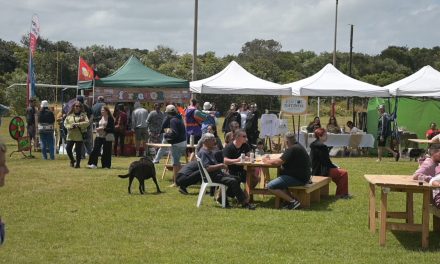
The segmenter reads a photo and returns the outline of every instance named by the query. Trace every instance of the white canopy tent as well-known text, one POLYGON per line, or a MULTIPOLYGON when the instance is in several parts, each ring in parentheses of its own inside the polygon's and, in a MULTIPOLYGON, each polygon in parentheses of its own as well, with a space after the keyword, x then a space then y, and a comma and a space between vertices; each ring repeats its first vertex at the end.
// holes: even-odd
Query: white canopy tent
POLYGON ((208 94, 237 94, 260 95, 291 95, 292 93, 290 86, 282 86, 278 84, 261 79, 248 72, 237 63, 233 61, 220 72, 208 78, 196 81, 190 82, 190 90, 195 93, 208 94))
POLYGON ((420 69, 420 70, 409 76, 396 82, 390 84, 384 87, 385 88, 389 89, 390 93, 395 96, 427 97, 440 97, 440 72, 431 67, 432 66, 427 65, 420 69))
POLYGON ((331 64, 328 64, 315 74, 307 78, 294 82, 283 85, 283 87, 292 87, 292 94, 296 96, 331 96, 354 97, 390 97, 388 89, 360 81, 352 78, 342 73, 331 64))

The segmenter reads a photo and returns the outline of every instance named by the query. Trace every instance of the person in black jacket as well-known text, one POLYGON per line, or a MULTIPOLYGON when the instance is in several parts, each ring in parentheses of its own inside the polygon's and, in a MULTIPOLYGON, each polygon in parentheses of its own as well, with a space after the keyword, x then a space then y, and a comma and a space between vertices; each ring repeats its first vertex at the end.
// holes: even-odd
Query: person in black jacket
POLYGON ((349 199, 352 197, 348 191, 348 172, 345 170, 338 167, 330 161, 329 153, 329 149, 324 143, 327 139, 327 131, 323 128, 317 128, 314 133, 316 140, 310 144, 310 155, 312 166, 312 175, 319 176, 324 176, 331 177, 333 182, 335 182, 336 186, 336 198, 349 199))
POLYGON ((258 120, 260 116, 260 115, 257 109, 257 105, 258 104, 255 103, 251 104, 249 114, 248 112, 245 126, 245 130, 248 138, 248 142, 252 147, 256 146, 256 143, 260 132, 258 129, 258 120))
POLYGON ((54 152, 55 154, 54 137, 54 129, 55 117, 52 111, 49 110, 49 105, 48 101, 44 100, 41 103, 41 109, 38 116, 38 130, 40 137, 41 145, 41 149, 42 155, 44 160, 47 160, 47 150, 49 150, 50 157, 51 161, 55 159, 54 152))
POLYGON ((181 166, 180 160, 181 156, 185 154, 186 150, 187 143, 187 139, 185 126, 182 119, 178 115, 176 107, 173 105, 167 105, 165 112, 168 116, 164 121, 164 125, 162 126, 164 129, 164 137, 171 146, 170 150, 173 162, 173 183, 170 187, 175 187, 176 178, 181 166), (169 121, 169 126, 167 129, 165 123, 169 121))
POLYGON ((225 136, 228 132, 232 131, 231 130, 230 128, 230 124, 233 120, 234 121, 238 122, 239 125, 241 125, 241 118, 240 113, 237 112, 238 108, 238 105, 234 103, 232 103, 230 107, 230 109, 226 114, 224 120, 223 127, 222 125, 222 130, 225 136))
POLYGON ((103 106, 101 112, 102 117, 98 123, 99 125, 96 129, 97 135, 95 139, 94 146, 93 150, 89 157, 88 167, 92 169, 97 168, 98 157, 102 148, 103 149, 102 153, 101 162, 103 168, 111 169, 112 144, 114 140, 114 128, 115 126, 113 117, 110 112, 109 108, 107 106, 103 106))

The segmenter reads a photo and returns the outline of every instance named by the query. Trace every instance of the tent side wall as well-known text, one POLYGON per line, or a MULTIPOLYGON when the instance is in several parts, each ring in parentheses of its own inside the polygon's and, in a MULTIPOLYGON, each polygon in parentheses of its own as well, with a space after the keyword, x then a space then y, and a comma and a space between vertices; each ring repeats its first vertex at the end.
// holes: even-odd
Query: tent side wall
MULTIPOLYGON (((440 101, 434 100, 428 100, 424 101, 408 98, 399 98, 398 104, 397 121, 399 127, 405 128, 405 130, 413 132, 417 134, 418 138, 424 139, 426 130, 428 130, 431 122, 440 123, 439 117, 440 115, 440 101)), ((388 105, 388 99, 373 98, 369 100, 368 108, 367 125, 367 132, 377 136, 378 113, 377 108, 379 104, 384 104, 388 113, 394 112, 394 98, 390 99, 390 104, 388 105)))

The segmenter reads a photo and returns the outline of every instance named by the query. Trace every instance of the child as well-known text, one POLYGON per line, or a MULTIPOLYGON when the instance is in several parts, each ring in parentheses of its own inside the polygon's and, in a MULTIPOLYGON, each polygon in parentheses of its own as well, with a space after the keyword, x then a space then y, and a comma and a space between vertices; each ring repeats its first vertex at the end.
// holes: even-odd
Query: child
MULTIPOLYGON (((432 194, 433 196, 433 203, 436 207, 440 209, 440 189, 435 189, 432 194)), ((440 187, 440 174, 438 174, 429 181, 429 184, 432 186, 440 187)))
POLYGON ((263 156, 265 154, 264 147, 264 140, 260 138, 259 138, 256 143, 257 145, 255 146, 257 146, 255 150, 255 154, 256 156, 258 155, 263 156))

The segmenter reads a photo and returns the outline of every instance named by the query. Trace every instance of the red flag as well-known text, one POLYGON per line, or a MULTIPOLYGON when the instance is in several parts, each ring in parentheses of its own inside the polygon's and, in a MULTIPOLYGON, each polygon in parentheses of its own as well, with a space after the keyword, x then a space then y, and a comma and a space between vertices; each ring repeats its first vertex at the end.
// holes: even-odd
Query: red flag
POLYGON ((79 62, 78 77, 78 81, 92 81, 94 77, 94 72, 92 68, 80 57, 79 62))

